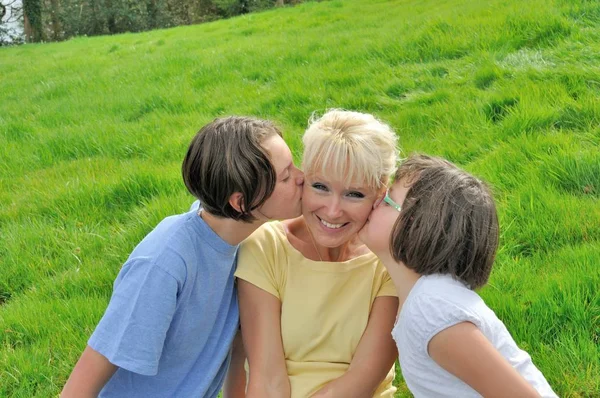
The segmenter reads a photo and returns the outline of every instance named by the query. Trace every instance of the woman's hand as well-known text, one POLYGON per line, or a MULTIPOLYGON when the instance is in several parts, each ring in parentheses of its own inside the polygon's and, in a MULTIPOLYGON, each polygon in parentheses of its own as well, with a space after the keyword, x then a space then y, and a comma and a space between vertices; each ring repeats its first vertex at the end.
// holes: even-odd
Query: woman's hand
POLYGON ((370 383, 364 383, 365 379, 351 371, 347 371, 344 375, 328 383, 314 394, 310 397, 313 398, 363 398, 372 398, 375 391, 378 385, 376 385, 374 389, 370 383))

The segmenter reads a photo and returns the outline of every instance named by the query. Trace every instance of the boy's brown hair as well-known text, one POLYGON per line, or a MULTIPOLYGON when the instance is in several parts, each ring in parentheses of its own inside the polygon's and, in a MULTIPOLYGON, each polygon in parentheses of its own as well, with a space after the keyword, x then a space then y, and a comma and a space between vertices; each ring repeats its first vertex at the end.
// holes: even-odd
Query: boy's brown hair
POLYGON ((401 261, 409 268, 422 275, 439 274, 449 274, 469 285, 472 290, 487 284, 498 245, 499 229, 497 213, 491 192, 483 182, 446 160, 430 156, 417 154, 411 156, 401 164, 395 175, 395 181, 410 187, 402 206, 402 210, 394 226, 390 241, 391 254, 396 261, 401 261))
POLYGON ((283 136, 279 129, 269 121, 245 117, 229 117, 216 119, 203 127, 192 140, 182 165, 182 173, 184 181, 190 193, 200 200, 203 210, 215 216, 250 222, 256 220, 251 211, 261 206, 272 194, 276 183, 276 173, 270 159, 269 153, 261 145, 263 141, 273 135, 283 136), (230 196, 237 192, 242 193, 241 213, 229 204, 230 196))

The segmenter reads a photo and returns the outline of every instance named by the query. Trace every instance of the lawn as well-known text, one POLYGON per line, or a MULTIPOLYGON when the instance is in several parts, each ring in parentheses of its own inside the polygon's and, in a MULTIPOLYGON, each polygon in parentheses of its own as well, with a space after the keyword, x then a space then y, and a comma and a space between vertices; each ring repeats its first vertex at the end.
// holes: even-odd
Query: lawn
MULTIPOLYGON (((335 0, 316 2, 201 25, 108 37, 79 38, 63 42, 0 49, 0 397, 50 397, 58 394, 108 302, 114 278, 131 249, 165 216, 186 211, 192 200, 180 178, 180 164, 192 136, 204 124, 220 115, 245 114, 272 119, 281 126, 299 161, 301 152, 300 137, 312 112, 335 107, 371 112, 395 127, 405 154, 416 151, 444 156, 489 181, 494 188, 502 229, 500 250, 490 283, 480 292, 562 397, 600 397, 600 67, 600 2, 579 0, 493 0, 487 1, 435 0, 335 0)), ((398 371, 399 397, 410 397, 398 371)))

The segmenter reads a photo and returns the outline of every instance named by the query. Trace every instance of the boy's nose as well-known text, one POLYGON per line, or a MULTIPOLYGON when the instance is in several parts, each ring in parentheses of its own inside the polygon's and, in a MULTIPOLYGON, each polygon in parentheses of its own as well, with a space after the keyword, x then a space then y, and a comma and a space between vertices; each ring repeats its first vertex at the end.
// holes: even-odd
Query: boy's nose
POLYGON ((304 174, 301 170, 297 169, 296 184, 299 185, 303 185, 304 181, 304 174))

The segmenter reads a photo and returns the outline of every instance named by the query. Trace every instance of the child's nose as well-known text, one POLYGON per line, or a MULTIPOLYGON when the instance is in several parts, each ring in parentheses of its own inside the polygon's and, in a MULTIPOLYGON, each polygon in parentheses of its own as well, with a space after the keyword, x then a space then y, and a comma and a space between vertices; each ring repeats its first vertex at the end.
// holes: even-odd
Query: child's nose
POLYGON ((303 185, 304 181, 304 174, 301 170, 297 169, 296 184, 299 185, 303 185))

